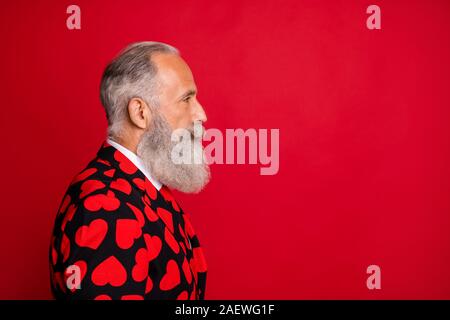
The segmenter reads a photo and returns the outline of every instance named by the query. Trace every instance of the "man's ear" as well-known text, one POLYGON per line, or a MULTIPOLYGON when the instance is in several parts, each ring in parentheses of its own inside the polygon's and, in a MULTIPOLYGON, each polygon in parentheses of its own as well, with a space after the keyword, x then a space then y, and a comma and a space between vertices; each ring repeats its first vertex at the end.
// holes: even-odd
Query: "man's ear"
POLYGON ((131 123, 135 126, 141 129, 147 129, 151 119, 150 111, 148 105, 142 99, 138 98, 132 98, 128 104, 128 112, 130 119, 131 123))

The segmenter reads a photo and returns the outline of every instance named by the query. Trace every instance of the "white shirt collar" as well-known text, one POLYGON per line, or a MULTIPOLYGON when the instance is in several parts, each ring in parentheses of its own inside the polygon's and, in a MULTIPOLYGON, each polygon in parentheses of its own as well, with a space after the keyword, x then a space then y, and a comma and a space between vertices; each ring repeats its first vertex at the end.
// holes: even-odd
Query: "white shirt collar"
POLYGON ((161 189, 162 185, 160 182, 153 177, 151 175, 148 171, 140 158, 134 153, 118 143, 108 138, 106 141, 112 146, 115 148, 128 158, 145 176, 153 185, 158 191, 161 189))

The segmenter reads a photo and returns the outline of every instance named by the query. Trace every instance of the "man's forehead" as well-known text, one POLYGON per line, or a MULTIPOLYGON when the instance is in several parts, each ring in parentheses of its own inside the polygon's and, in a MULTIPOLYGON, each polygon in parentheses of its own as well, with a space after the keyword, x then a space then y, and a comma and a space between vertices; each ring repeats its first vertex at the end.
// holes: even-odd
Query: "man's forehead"
POLYGON ((158 77, 163 84, 169 85, 177 85, 188 86, 190 87, 195 86, 194 78, 190 69, 186 62, 179 56, 175 54, 158 54, 154 56, 153 55, 152 60, 155 64, 158 70, 158 77))

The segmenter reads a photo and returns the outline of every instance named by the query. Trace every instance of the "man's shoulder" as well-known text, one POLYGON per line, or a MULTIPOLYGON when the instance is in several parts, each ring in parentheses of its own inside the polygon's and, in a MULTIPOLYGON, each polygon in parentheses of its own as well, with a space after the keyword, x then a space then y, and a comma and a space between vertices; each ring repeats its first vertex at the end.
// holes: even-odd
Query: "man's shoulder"
POLYGON ((70 183, 68 188, 66 194, 70 195, 72 202, 83 200, 89 196, 97 194, 119 193, 123 196, 131 196, 133 187, 133 181, 119 169, 112 165, 109 161, 96 157, 82 170, 76 174, 70 183))
POLYGON ((96 157, 95 159, 91 160, 87 166, 76 174, 70 183, 69 188, 74 186, 78 186, 86 181, 95 180, 107 183, 110 183, 117 174, 117 170, 113 167, 109 161, 96 157))
POLYGON ((64 196, 58 212, 64 214, 71 211, 70 208, 80 210, 86 210, 92 212, 96 212, 100 210, 113 211, 117 210, 123 203, 138 203, 141 199, 141 189, 137 187, 137 183, 128 177, 106 160, 97 158, 93 160, 73 178, 68 187, 64 196))

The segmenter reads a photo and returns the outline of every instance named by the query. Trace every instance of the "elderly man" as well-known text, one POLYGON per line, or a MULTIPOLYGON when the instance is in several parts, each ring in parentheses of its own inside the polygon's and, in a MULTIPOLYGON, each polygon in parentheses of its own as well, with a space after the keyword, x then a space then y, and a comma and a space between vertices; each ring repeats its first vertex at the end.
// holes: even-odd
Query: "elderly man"
POLYGON ((139 42, 131 45, 119 54, 105 69, 101 82, 101 100, 106 112, 108 123, 108 137, 93 160, 72 181, 58 211, 50 247, 50 271, 54 296, 59 299, 204 299, 207 267, 198 238, 191 224, 189 215, 184 212, 174 198, 169 188, 189 193, 200 191, 208 183, 210 175, 206 161, 186 162, 173 161, 173 151, 176 141, 172 133, 183 129, 188 132, 188 141, 194 147, 185 150, 201 150, 201 135, 194 134, 194 128, 206 121, 206 115, 196 96, 197 89, 191 71, 176 49, 166 44, 154 42, 139 42))

